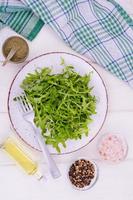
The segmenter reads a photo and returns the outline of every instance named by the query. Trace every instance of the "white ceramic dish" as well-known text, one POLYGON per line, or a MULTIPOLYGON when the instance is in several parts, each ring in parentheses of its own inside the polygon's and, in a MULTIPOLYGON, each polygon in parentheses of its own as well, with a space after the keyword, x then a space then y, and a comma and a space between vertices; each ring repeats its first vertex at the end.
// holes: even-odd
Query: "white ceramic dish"
POLYGON ((116 133, 117 134, 113 133, 109 133, 104 135, 99 139, 97 146, 97 155, 99 159, 100 160, 108 164, 118 164, 126 159, 128 152, 128 145, 126 140, 123 135, 116 133), (117 138, 121 140, 121 144, 123 148, 123 158, 122 156, 120 160, 118 159, 117 161, 113 161, 109 159, 107 160, 106 160, 100 155, 99 150, 100 152, 101 142, 102 144, 104 140, 109 137, 113 137, 111 136, 116 136, 117 138))
POLYGON ((70 166, 68 170, 68 173, 69 173, 70 168, 72 164, 76 162, 77 160, 84 159, 91 162, 94 166, 95 171, 95 175, 93 179, 92 179, 90 184, 89 185, 82 188, 77 187, 73 184, 72 183, 70 180, 69 175, 69 174, 67 174, 68 180, 73 188, 77 190, 84 191, 89 189, 94 186, 98 179, 99 174, 99 170, 97 164, 96 165, 95 161, 91 160, 87 160, 89 159, 82 157, 84 158, 80 158, 73 161, 70 166))
MULTIPOLYGON (((69 140, 66 142, 67 146, 68 147, 64 148, 61 146, 61 150, 62 154, 69 153, 73 152, 85 146, 94 139, 102 127, 106 117, 108 105, 108 102, 106 89, 104 83, 102 79, 98 73, 87 61, 82 58, 79 57, 72 54, 61 52, 51 52, 53 53, 49 53, 41 55, 33 59, 26 64, 18 73, 15 77, 11 85, 8 98, 8 110, 11 123, 16 132, 22 140, 35 149, 40 150, 40 149, 33 133, 32 127, 24 120, 22 116, 17 107, 16 102, 14 102, 13 98, 22 92, 20 85, 28 73, 32 73, 36 70, 34 69, 52 66, 53 72, 56 73, 60 73, 63 67, 60 64, 61 60, 61 56, 65 60, 66 64, 72 64, 77 72, 82 75, 87 74, 90 72, 93 72, 91 83, 92 86, 94 86, 93 93, 97 98, 98 99, 97 106, 96 111, 97 109, 97 114, 93 116, 93 122, 89 125, 90 131, 88 137, 84 136, 81 140, 74 141, 76 140, 69 140)), ((51 146, 49 146, 49 151, 54 154, 57 154, 56 150, 51 146)))

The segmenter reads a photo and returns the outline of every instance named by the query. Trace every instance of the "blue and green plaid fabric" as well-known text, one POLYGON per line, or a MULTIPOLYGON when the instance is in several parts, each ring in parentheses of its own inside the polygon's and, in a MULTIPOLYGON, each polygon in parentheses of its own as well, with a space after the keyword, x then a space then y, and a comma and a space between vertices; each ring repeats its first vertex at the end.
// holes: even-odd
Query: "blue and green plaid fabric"
POLYGON ((1 3, 0 12, 0 16, 1 26, 4 26, 6 24, 27 38, 32 40, 35 37, 29 37, 29 34, 35 36, 40 29, 43 24, 49 24, 50 27, 55 30, 58 35, 72 48, 76 51, 85 56, 89 58, 114 74, 119 78, 123 80, 133 87, 133 21, 123 9, 122 7, 113 0, 23 0, 19 1, 15 0, 7 0, 3 2, 3 6, 1 3), (22 21, 17 20, 19 17, 22 21), (24 28, 27 26, 29 30, 24 28), (35 25, 39 23, 39 26, 35 25))
POLYGON ((36 16, 34 14, 31 9, 30 9, 20 2, 21 1, 15 0, 0 0, 0 29, 6 26, 10 26, 13 30, 30 40, 33 40, 43 26, 44 24, 44 22, 36 16))

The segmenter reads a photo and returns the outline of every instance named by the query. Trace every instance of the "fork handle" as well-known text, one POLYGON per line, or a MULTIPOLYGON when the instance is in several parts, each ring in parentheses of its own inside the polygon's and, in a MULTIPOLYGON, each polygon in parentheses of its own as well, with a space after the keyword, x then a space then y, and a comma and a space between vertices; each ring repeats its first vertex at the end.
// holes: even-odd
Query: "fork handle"
POLYGON ((62 175, 61 174, 55 162, 50 154, 46 144, 42 135, 41 136, 41 132, 39 128, 35 127, 35 125, 33 124, 34 126, 33 126, 35 130, 37 139, 40 147, 44 156, 47 158, 48 166, 49 164, 49 169, 53 178, 58 178, 62 175))

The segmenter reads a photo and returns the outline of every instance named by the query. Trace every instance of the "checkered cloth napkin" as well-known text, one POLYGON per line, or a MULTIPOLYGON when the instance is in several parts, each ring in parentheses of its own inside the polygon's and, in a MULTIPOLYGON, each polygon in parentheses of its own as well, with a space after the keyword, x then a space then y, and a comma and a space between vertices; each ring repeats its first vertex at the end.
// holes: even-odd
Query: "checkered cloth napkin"
POLYGON ((85 56, 89 58, 114 74, 119 78, 127 83, 133 88, 133 21, 123 9, 122 7, 113 0, 19 0, 0 0, 0 27, 8 25, 17 32, 30 40, 34 38, 40 30, 44 24, 49 24, 64 41, 72 48, 76 51, 85 56))

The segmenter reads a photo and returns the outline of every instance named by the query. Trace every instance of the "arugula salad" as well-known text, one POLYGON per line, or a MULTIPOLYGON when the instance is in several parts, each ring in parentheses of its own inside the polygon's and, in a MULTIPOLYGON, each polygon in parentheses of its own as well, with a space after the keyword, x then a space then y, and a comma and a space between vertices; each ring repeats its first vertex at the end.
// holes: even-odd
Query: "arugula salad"
POLYGON ((43 137, 44 137, 46 144, 52 145, 59 153, 61 145, 64 147, 66 147, 66 140, 76 140, 81 139, 83 135, 88 135, 89 131, 88 124, 92 122, 92 115, 96 114, 96 97, 92 93, 93 88, 90 86, 90 82, 93 75, 92 73, 82 76, 75 71, 73 66, 65 64, 64 60, 62 58, 62 64, 64 67, 60 74, 52 74, 52 68, 46 67, 40 70, 37 70, 33 73, 29 73, 23 81, 21 87, 25 92, 27 96, 28 101, 32 106, 35 113, 34 121, 37 127, 41 127, 43 137))

